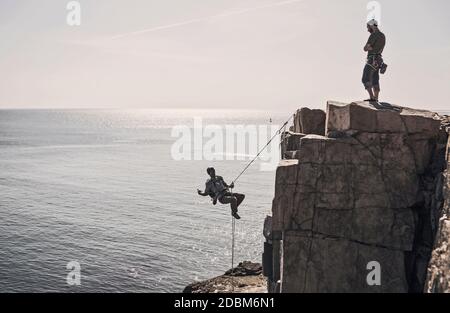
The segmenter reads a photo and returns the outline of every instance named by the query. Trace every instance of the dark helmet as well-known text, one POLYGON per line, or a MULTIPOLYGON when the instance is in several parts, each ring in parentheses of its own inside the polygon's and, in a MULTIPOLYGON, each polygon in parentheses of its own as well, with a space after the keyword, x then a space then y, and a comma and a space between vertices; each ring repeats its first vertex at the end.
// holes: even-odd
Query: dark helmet
POLYGON ((209 167, 208 169, 207 167, 207 173, 210 175, 212 171, 216 171, 215 170, 213 167, 209 167))

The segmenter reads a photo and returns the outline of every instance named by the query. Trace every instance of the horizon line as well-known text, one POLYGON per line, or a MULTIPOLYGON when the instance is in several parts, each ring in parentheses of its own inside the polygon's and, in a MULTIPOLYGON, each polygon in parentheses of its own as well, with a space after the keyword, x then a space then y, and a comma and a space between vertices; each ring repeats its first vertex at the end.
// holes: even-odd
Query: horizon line
POLYGON ((222 111, 257 111, 261 112, 268 111, 274 112, 279 111, 281 112, 281 110, 275 109, 267 109, 245 108, 246 109, 229 107, 225 108, 217 108, 195 107, 186 108, 178 107, 153 107, 149 108, 143 107, 131 107, 127 108, 123 107, 92 107, 88 108, 84 107, 0 107, 0 110, 168 110, 166 111, 173 110, 199 110, 222 111))

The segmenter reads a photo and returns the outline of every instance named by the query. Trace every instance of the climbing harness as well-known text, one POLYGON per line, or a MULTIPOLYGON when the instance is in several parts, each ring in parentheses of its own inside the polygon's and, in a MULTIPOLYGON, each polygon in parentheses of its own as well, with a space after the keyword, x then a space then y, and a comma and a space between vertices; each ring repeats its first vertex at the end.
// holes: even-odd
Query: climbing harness
POLYGON ((367 57, 367 65, 368 65, 376 71, 382 68, 383 68, 384 63, 383 58, 381 54, 372 54, 367 57))

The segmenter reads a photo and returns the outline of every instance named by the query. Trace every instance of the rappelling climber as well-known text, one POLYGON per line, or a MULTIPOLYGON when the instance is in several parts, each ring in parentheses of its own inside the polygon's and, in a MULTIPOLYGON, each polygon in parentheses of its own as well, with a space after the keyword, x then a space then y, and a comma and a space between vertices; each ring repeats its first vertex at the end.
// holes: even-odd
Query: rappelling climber
POLYGON ((367 22, 367 29, 371 34, 364 48, 364 51, 368 52, 366 65, 365 65, 363 73, 362 82, 369 94, 370 98, 364 101, 373 101, 378 102, 380 90, 379 77, 379 73, 385 74, 387 66, 383 60, 382 55, 386 42, 386 36, 378 29, 378 22, 374 19, 367 22))
POLYGON ((211 167, 207 169, 207 172, 210 177, 206 182, 206 186, 204 192, 198 189, 198 194, 202 196, 210 196, 215 206, 218 200, 221 204, 230 204, 232 216, 237 219, 241 219, 238 213, 238 208, 245 198, 245 194, 234 193, 230 192, 229 188, 234 189, 234 182, 228 185, 221 176, 216 176, 215 169, 211 167))

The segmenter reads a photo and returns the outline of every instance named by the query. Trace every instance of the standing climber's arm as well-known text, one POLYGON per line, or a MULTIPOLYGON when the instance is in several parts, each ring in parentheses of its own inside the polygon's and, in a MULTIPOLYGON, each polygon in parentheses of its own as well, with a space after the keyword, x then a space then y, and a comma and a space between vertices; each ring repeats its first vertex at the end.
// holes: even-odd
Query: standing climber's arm
POLYGON ((369 37, 369 38, 365 46, 364 47, 364 51, 369 51, 373 50, 373 47, 376 41, 376 38, 374 34, 371 34, 369 37))

